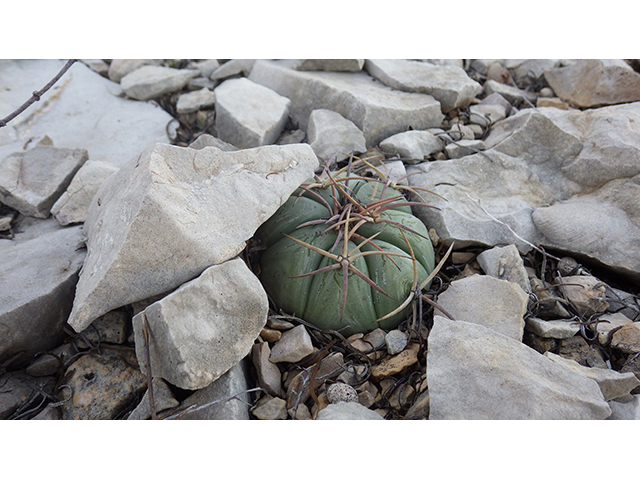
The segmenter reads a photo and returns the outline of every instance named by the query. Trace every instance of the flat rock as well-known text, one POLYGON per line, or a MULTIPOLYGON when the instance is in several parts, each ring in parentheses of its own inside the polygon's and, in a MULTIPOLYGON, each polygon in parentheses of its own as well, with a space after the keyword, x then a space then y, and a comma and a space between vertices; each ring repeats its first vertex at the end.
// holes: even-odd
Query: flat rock
POLYGON ((400 373, 407 368, 410 367, 418 362, 418 354, 420 345, 416 343, 410 343, 404 350, 397 354, 383 359, 371 368, 371 376, 376 379, 386 378, 400 373))
POLYGON ((546 338, 561 339, 571 338, 580 331, 580 325, 576 324, 571 321, 559 320, 544 320, 534 317, 527 317, 526 322, 525 329, 530 332, 540 337, 546 338))
POLYGON ((283 333, 281 339, 276 342, 273 347, 269 358, 272 363, 287 362, 297 362, 314 352, 314 348, 312 344, 311 339, 306 329, 303 325, 299 325, 283 333))
POLYGON ((611 401, 609 404, 612 411, 612 415, 606 419, 609 420, 640 420, 640 395, 629 395, 629 396, 611 401))
POLYGON ((320 411, 317 415, 316 420, 385 420, 380 414, 369 409, 358 403, 350 402, 339 402, 341 403, 331 404, 320 411))
POLYGON ((598 317, 598 320, 603 320, 597 324, 598 342, 603 346, 607 346, 610 344, 613 333, 621 327, 632 322, 632 320, 620 313, 615 313, 611 314, 605 314, 598 317))
POLYGON ((482 91, 482 86, 470 78, 462 68, 450 65, 444 66, 434 65, 424 62, 405 60, 366 60, 365 67, 368 73, 390 87, 409 92, 416 92, 430 95, 440 102, 442 110, 445 113, 457 108, 469 105, 473 99, 482 91))
POLYGON ((0 160, 0 202, 12 207, 25 215, 45 218, 49 216, 52 207, 67 188, 77 172, 88 159, 87 151, 83 149, 64 149, 43 145, 24 152, 18 152, 0 160))
POLYGON ((48 233, 12 246, 8 245, 0 249, 0 290, 2 294, 0 305, 0 364, 18 354, 14 365, 27 364, 36 353, 58 346, 63 336, 63 327, 70 313, 79 272, 87 252, 83 248, 83 236, 81 227, 70 227, 48 233))
POLYGON ((110 80, 119 83, 122 78, 129 73, 145 65, 159 65, 162 60, 152 59, 112 59, 108 69, 108 76, 110 80))
POLYGON ((137 100, 145 101, 169 93, 181 90, 190 80, 200 74, 198 70, 177 69, 153 65, 145 65, 134 70, 121 78, 120 83, 126 95, 137 100))
POLYGON ((544 77, 556 94, 562 99, 577 107, 587 108, 640 101, 640 75, 622 60, 610 60, 587 59, 576 61, 570 65, 545 71, 544 77))
POLYGON ((482 325, 504 335, 521 341, 524 330, 524 315, 527 310, 528 296, 519 285, 489 276, 481 275, 473 275, 462 279, 453 281, 447 289, 438 296, 438 303, 457 321, 463 321, 482 325))
POLYGON ((447 145, 444 149, 449 159, 461 158, 476 153, 485 149, 485 143, 481 140, 469 140, 463 139, 447 145))
POLYGON ((516 105, 521 102, 527 101, 533 103, 536 101, 536 97, 535 93, 531 93, 513 86, 500 83, 494 80, 487 80, 483 86, 483 91, 487 96, 494 93, 498 93, 508 100, 512 105, 516 105))
POLYGON ((200 150, 206 147, 211 146, 218 148, 223 151, 234 151, 238 150, 238 148, 213 136, 209 134, 202 134, 193 142, 188 147, 195 149, 200 150))
POLYGON ((373 146, 389 136, 406 130, 410 125, 413 129, 420 130, 440 126, 443 118, 439 104, 433 97, 424 94, 404 92, 392 89, 377 81, 372 81, 371 77, 363 72, 301 72, 293 69, 294 61, 275 61, 257 60, 248 79, 263 85, 292 100, 291 116, 301 129, 306 130, 310 113, 317 109, 328 109, 336 112, 354 123, 363 133, 367 142, 367 147, 373 146))
POLYGON ((318 160, 309 145, 269 146, 226 153, 212 146, 198 150, 162 144, 158 144, 144 152, 103 183, 89 209, 84 227, 88 248, 87 259, 79 280, 69 324, 77 331, 82 331, 99 316, 118 307, 170 291, 199 275, 206 268, 234 257, 244 249, 245 243, 303 181, 311 176, 318 160))
POLYGON ((215 103, 215 93, 207 88, 202 88, 202 89, 180 95, 177 102, 176 106, 178 114, 194 113, 200 109, 213 107, 215 103))
POLYGON ((613 400, 627 395, 635 388, 640 386, 640 382, 632 372, 622 373, 609 369, 585 367, 573 360, 568 359, 547 351, 544 355, 553 361, 587 377, 597 382, 606 401, 613 400))
POLYGON ((469 122, 485 127, 504 119, 507 115, 507 110, 503 105, 497 104, 479 104, 469 106, 469 122))
POLYGON ((305 59, 298 62, 295 67, 296 70, 305 71, 325 71, 348 72, 356 72, 362 70, 365 63, 365 59, 305 59))
POLYGON ((25 373, 37 377, 52 375, 56 375, 64 365, 74 355, 78 353, 78 349, 71 343, 64 343, 46 352, 43 352, 39 355, 29 364, 25 370, 25 373))
POLYGON ((94 352, 85 354, 68 367, 67 371, 63 377, 62 383, 70 387, 61 389, 59 394, 60 400, 70 399, 61 406, 62 418, 66 420, 105 420, 114 419, 125 412, 135 398, 142 395, 146 386, 146 378, 139 370, 135 354, 132 349, 115 350, 111 349, 103 349, 101 353, 94 352))
POLYGON ((611 347, 619 350, 625 353, 634 355, 640 353, 640 323, 636 322, 624 325, 613 333, 610 343, 611 347))
POLYGON ((513 70, 516 79, 528 76, 532 76, 536 78, 541 78, 546 71, 557 67, 560 65, 560 61, 555 59, 527 59, 523 60, 505 60, 505 67, 513 70))
MULTIPOLYGON (((159 106, 125 99, 117 96, 120 86, 92 71, 82 63, 76 62, 52 88, 38 101, 0 130, 0 160, 10 154, 25 151, 46 136, 50 137, 57 148, 82 148, 87 150, 91 160, 110 162, 117 166, 124 164, 148 146, 156 143, 169 141, 166 128, 172 117, 159 106)), ((65 62, 58 60, 2 60, 0 64, 0 103, 8 113, 16 109, 30 97, 33 91, 41 88, 59 72, 65 62)))
POLYGON ((273 363, 269 359, 271 351, 267 342, 255 344, 252 348, 252 361, 256 371, 259 386, 264 389, 269 394, 273 396, 283 396, 283 392, 281 379, 282 375, 278 367, 273 363))
POLYGON ((225 373, 249 353, 255 340, 266 323, 268 308, 268 299, 259 281, 240 258, 236 258, 207 269, 197 278, 184 284, 173 292, 144 310, 133 318, 133 327, 135 335, 136 353, 144 373, 146 373, 143 325, 143 315, 148 323, 151 372, 155 377, 160 377, 181 388, 193 390, 206 387, 225 373))
POLYGON ((348 157, 349 154, 356 153, 361 153, 366 151, 366 143, 365 138, 362 132, 355 124, 338 113, 324 109, 319 109, 311 112, 309 119, 307 134, 307 140, 318 157, 328 162, 331 158, 340 161, 348 157))
POLYGON ((576 309, 579 315, 584 316, 590 316, 596 313, 604 313, 609 307, 605 294, 606 289, 605 284, 595 277, 588 275, 572 275, 574 276, 556 277, 553 282, 558 285, 558 289, 566 299, 570 301, 576 309))
POLYGON ((511 244, 503 247, 499 246, 486 250, 479 254, 476 258, 480 266, 487 275, 503 280, 518 284, 525 293, 531 292, 531 286, 527 272, 525 269, 523 260, 518 250, 515 245, 511 244))
POLYGON ((258 420, 283 420, 287 419, 288 413, 286 406, 286 401, 280 398, 267 395, 261 398, 251 412, 258 420))
POLYGON ((227 80, 215 88, 216 110, 215 129, 219 138, 240 148, 248 148, 275 143, 282 131, 288 118, 290 106, 290 100, 265 87, 245 78, 227 80))
POLYGON ((107 178, 118 170, 118 167, 110 163, 99 161, 87 160, 77 172, 66 189, 51 208, 51 214, 60 224, 64 226, 75 223, 81 223, 85 221, 87 212, 92 199, 101 185, 107 178))
POLYGON ((612 413, 597 383, 554 362, 518 341, 495 332, 481 325, 459 321, 451 321, 436 315, 433 328, 429 335, 429 348, 427 354, 427 377, 430 395, 430 408, 429 419, 483 419, 488 420, 515 419, 605 419, 612 413))
POLYGON ((222 80, 233 76, 240 75, 248 76, 249 75, 256 60, 250 59, 234 59, 224 63, 214 70, 210 77, 213 80, 222 80))
POLYGON ((405 132, 399 133, 387 138, 380 142, 380 149, 384 152, 391 155, 398 155, 402 158, 422 160, 432 154, 441 151, 444 147, 443 141, 429 131, 419 130, 413 130, 405 132))

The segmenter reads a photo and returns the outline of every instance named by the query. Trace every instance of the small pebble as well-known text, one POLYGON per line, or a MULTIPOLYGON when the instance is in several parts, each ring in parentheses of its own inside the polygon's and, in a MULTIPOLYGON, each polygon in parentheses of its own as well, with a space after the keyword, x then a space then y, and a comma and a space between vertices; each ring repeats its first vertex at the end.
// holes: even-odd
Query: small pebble
POLYGON ((350 385, 343 383, 335 383, 328 387, 327 392, 327 398, 330 403, 347 402, 358 402, 358 392, 350 385))
POLYGON ((406 346, 408 342, 407 334, 399 330, 392 330, 385 336, 385 340, 387 351, 390 355, 394 355, 403 351, 406 346))

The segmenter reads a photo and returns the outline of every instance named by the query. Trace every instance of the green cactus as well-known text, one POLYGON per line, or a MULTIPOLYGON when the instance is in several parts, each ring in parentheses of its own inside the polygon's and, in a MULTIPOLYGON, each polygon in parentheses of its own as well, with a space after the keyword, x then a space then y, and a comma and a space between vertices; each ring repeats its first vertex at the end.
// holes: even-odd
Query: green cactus
POLYGON ((420 196, 413 188, 396 186, 387 181, 383 173, 365 160, 358 159, 341 170, 330 174, 326 169, 322 176, 304 183, 256 233, 266 248, 261 260, 261 280, 267 292, 279 308, 324 329, 338 330, 345 335, 361 332, 365 333, 379 327, 393 329, 407 317, 411 301, 419 286, 424 287, 434 267, 434 253, 426 226, 411 213, 411 206, 422 203, 407 201, 398 188, 407 189, 420 196), (378 173, 379 179, 352 174, 356 169, 368 166, 378 173))

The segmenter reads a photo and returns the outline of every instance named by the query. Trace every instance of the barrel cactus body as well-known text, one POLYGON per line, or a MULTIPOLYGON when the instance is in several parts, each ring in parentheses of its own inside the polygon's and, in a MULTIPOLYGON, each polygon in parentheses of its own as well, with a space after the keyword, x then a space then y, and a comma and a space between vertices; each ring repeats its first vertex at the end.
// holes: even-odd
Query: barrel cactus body
POLYGON ((345 335, 361 332, 365 333, 379 327, 393 329, 407 317, 409 305, 399 309, 406 301, 416 284, 422 283, 434 269, 434 254, 426 226, 411 213, 411 205, 398 190, 378 179, 350 176, 344 173, 318 181, 311 180, 301 186, 256 233, 266 248, 261 260, 261 280, 266 290, 280 309, 324 329, 338 330, 345 335))

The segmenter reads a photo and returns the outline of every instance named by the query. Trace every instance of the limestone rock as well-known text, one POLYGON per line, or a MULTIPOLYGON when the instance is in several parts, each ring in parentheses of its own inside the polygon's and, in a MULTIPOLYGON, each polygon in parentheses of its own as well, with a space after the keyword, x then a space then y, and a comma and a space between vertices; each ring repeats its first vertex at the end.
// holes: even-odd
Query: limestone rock
POLYGON ((628 317, 620 313, 614 313, 612 314, 606 314, 598 317, 602 322, 597 323, 598 341, 602 346, 607 346, 610 344, 613 333, 621 327, 632 322, 628 317))
POLYGON ((296 70, 307 71, 325 71, 348 72, 356 72, 362 70, 365 63, 365 59, 304 59, 306 60, 301 60, 295 65, 296 70))
POLYGON ((286 401, 280 398, 266 395, 260 399, 255 407, 250 411, 254 416, 260 420, 286 420, 288 414, 286 406, 286 401))
POLYGON ((482 140, 460 140, 454 143, 448 144, 444 149, 446 153, 448 158, 452 159, 465 157, 465 156, 473 154, 485 149, 485 144, 482 140))
POLYGON ((74 176, 66 190, 51 207, 51 213, 60 224, 64 226, 75 223, 81 223, 85 221, 87 212, 92 199, 102 183, 112 174, 118 170, 118 167, 110 163, 99 161, 87 160, 74 176))
POLYGON ((640 75, 622 60, 607 60, 590 59, 586 60, 578 60, 568 66, 547 70, 544 77, 556 94, 564 100, 577 107, 586 108, 640 101, 640 75))
POLYGON ((527 311, 528 295, 516 284, 489 276, 479 275, 473 275, 462 279, 453 281, 447 290, 439 295, 438 302, 456 321, 463 321, 482 325, 504 335, 521 341, 524 330, 524 315, 527 311))
POLYGON ((215 128, 219 138, 234 145, 239 148, 248 148, 275 143, 283 129, 289 114, 290 100, 261 85, 255 83, 245 78, 227 80, 217 87, 214 91, 216 99, 216 113, 215 128))
POLYGON ((570 338, 577 334, 580 330, 580 326, 570 321, 558 320, 543 320, 533 317, 527 317, 526 322, 525 329, 529 332, 544 338, 563 339, 570 338))
POLYGON ((109 65, 108 74, 109 79, 119 83, 124 76, 133 71, 145 65, 159 65, 162 61, 151 59, 113 59, 109 65))
POLYGON ((417 93, 410 93, 394 90, 376 81, 372 81, 370 76, 363 72, 304 72, 293 70, 294 61, 273 61, 257 60, 248 79, 263 85, 292 100, 291 117, 302 129, 306 130, 310 113, 317 109, 328 109, 338 113, 354 123, 364 134, 368 147, 375 145, 385 138, 405 130, 410 126, 417 130, 440 126, 443 118, 438 102, 431 96, 417 93))
POLYGON ((198 70, 202 76, 208 79, 213 73, 216 70, 220 67, 220 63, 215 59, 209 59, 198 62, 193 63, 190 67, 198 70))
POLYGON ((358 402, 358 393, 355 388, 350 385, 343 383, 338 382, 330 385, 327 389, 326 394, 328 399, 330 403, 335 404, 341 402, 358 402))
POLYGON ((527 101, 533 103, 536 101, 536 94, 522 90, 514 86, 508 85, 491 80, 487 80, 484 84, 483 91, 487 96, 495 93, 499 93, 513 105, 527 101))
POLYGON ((78 353, 78 349, 71 343, 64 343, 46 352, 43 352, 39 355, 29 364, 25 370, 25 373, 37 377, 52 375, 56 375, 64 365, 74 354, 78 353))
POLYGON ((497 104, 479 104, 469 106, 469 121, 484 127, 495 123, 507 117, 507 110, 503 105, 497 104))
POLYGON ((636 322, 624 325, 613 333, 610 345, 611 347, 619 350, 625 353, 634 355, 640 353, 640 324, 636 322))
POLYGON ((214 70, 210 77, 213 80, 221 80, 241 74, 245 76, 249 75, 256 60, 250 59, 234 59, 224 63, 214 70))
MULTIPOLYGON (((158 378, 153 378, 152 382, 154 397, 154 405, 156 414, 165 410, 178 406, 180 402, 176 400, 168 386, 165 382, 158 378)), ((127 418, 127 420, 143 420, 151 418, 151 413, 149 397, 149 391, 148 388, 142 399, 136 408, 131 412, 127 418)))
POLYGON ((36 353, 58 346, 63 335, 63 327, 70 312, 79 271, 85 258, 86 252, 82 247, 83 238, 81 227, 72 227, 45 234, 27 241, 0 249, 0 290, 2 294, 0 305, 0 364, 19 354, 13 366, 28 363, 36 353))
POLYGON ((309 355, 314 351, 310 336, 303 325, 299 325, 283 333, 281 339, 275 343, 271 352, 270 359, 271 363, 288 362, 297 362, 309 355))
POLYGON ((606 419, 609 420, 640 420, 640 395, 629 395, 629 396, 614 400, 609 403, 612 413, 612 415, 606 419))
MULTIPOLYGON (((159 142, 169 142, 166 127, 172 117, 159 106, 118 97, 114 89, 121 90, 120 86, 97 74, 81 63, 77 61, 54 86, 37 102, 0 130, 0 160, 15 152, 22 152, 46 136, 50 137, 58 148, 85 148, 91 160, 109 162, 119 167, 148 146, 159 142)), ((13 111, 29 98, 34 90, 40 89, 56 75, 65 63, 59 60, 0 60, 0 103, 7 112, 13 111)))
POLYGON ((536 78, 540 78, 548 70, 558 67, 560 64, 560 60, 550 59, 528 59, 526 60, 505 60, 505 66, 510 69, 513 69, 516 79, 528 76, 532 76, 536 78))
POLYGON ((387 351, 390 355, 395 355, 399 353, 404 350, 407 345, 408 341, 408 337, 406 333, 399 330, 392 330, 386 334, 385 338, 385 342, 387 351))
POLYGON ((553 280, 558 284, 558 288, 564 295, 576 308, 579 314, 585 316, 590 316, 596 313, 601 313, 606 311, 609 306, 605 294, 606 286, 598 279, 589 275, 573 275, 575 276, 557 277, 553 280))
POLYGON ((597 383, 552 361, 518 341, 495 332, 485 326, 459 321, 451 321, 436 315, 429 337, 429 348, 427 354, 427 375, 430 397, 430 410, 429 419, 484 419, 488 420, 505 419, 605 419, 612 413, 597 383))
POLYGON ((172 290, 199 275, 206 268, 234 257, 243 250, 245 243, 303 181, 311 176, 317 164, 317 158, 308 145, 272 146, 226 153, 214 147, 199 150, 159 144, 144 152, 103 183, 90 207, 84 227, 88 240, 88 251, 85 267, 80 276, 69 324, 77 331, 82 331, 96 318, 110 310, 172 290))
POLYGON ((128 96, 137 100, 145 101, 165 94, 181 90, 190 80, 200 74, 197 70, 176 69, 152 65, 145 65, 129 73, 121 78, 121 85, 124 91, 128 96))
POLYGON ((443 141, 429 131, 412 130, 393 135, 380 142, 380 149, 384 152, 391 155, 398 155, 402 158, 422 160, 432 154, 441 151, 444 147, 443 141))
POLYGON ((366 60, 365 68, 369 74, 391 87, 404 91, 428 94, 432 96, 441 103, 442 111, 446 113, 456 108, 469 105, 472 99, 482 91, 481 85, 471 79, 462 68, 454 66, 438 66, 423 62, 404 60, 366 60))
POLYGON ((358 403, 352 402, 341 402, 339 403, 329 405, 318 413, 316 419, 319 420, 385 420, 382 416, 358 403))
POLYGON ((252 348, 252 360, 255 367, 258 379, 258 385, 263 388, 269 394, 273 396, 283 396, 280 371, 276 365, 269 360, 271 351, 267 342, 255 344, 252 348))
POLYGON ((416 343, 410 343, 403 351, 393 356, 385 358, 379 363, 373 366, 371 370, 371 376, 376 379, 386 378, 400 373, 407 368, 418 362, 418 354, 420 345, 416 343))
POLYGON ((308 142, 318 157, 328 162, 334 157, 336 162, 347 158, 349 154, 356 153, 361 153, 366 151, 366 145, 365 138, 361 130, 357 127, 351 121, 346 119, 341 115, 330 110, 323 109, 313 110, 309 118, 308 128, 307 132, 308 142))
POLYGON ((181 388, 194 390, 206 387, 235 365, 249 353, 255 340, 266 323, 268 308, 268 300, 261 284, 241 259, 237 258, 206 269, 198 278, 186 283, 133 318, 133 324, 136 340, 136 353, 144 374, 146 353, 144 348, 143 315, 148 323, 150 361, 152 373, 181 388))
POLYGON ((525 293, 531 292, 531 285, 521 257, 515 245, 511 244, 503 247, 498 246, 480 253, 477 257, 477 261, 486 274, 493 277, 515 283, 519 285, 525 293))
POLYGON ((62 405, 62 418, 66 420, 102 420, 114 419, 125 412, 130 403, 139 395, 143 394, 146 384, 146 378, 139 370, 134 352, 130 350, 119 350, 103 349, 101 353, 94 352, 85 354, 69 366, 63 378, 63 383, 71 387, 61 389, 59 395, 61 400, 69 398, 67 402, 62 405))
POLYGON ((238 148, 213 136, 209 134, 202 134, 193 142, 188 147, 198 150, 200 150, 206 147, 211 146, 218 148, 223 151, 234 151, 238 150, 238 148))
POLYGON ((199 109, 212 107, 215 103, 215 93, 207 88, 203 88, 196 91, 183 94, 179 96, 176 107, 178 114, 184 114, 198 111, 199 109))
POLYGON ((7 373, 0 375, 0 420, 18 418, 22 418, 20 414, 26 414, 30 409, 35 408, 44 400, 44 393, 50 397, 55 393, 55 385, 56 381, 55 377, 45 377, 35 378, 21 371, 7 373))
POLYGON ((19 152, 9 156, 0 161, 0 202, 12 207, 26 215, 44 218, 48 217, 53 205, 68 187, 77 172, 88 159, 87 151, 83 149, 63 149, 50 146, 38 146, 25 152, 19 152))

